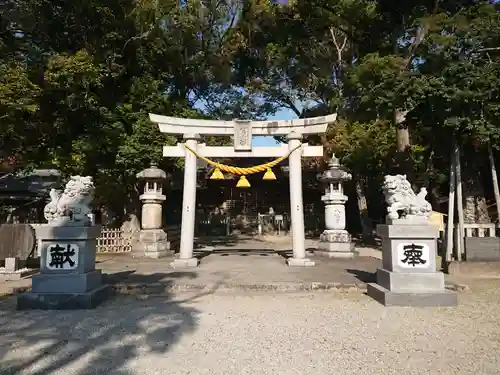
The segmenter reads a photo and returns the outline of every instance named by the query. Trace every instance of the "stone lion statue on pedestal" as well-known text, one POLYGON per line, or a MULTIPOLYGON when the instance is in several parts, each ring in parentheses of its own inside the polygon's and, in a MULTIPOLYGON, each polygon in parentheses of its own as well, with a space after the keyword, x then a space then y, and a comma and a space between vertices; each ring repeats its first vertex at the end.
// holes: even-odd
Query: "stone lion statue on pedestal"
POLYGON ((385 175, 383 186, 383 191, 387 205, 387 217, 392 220, 401 219, 415 219, 428 221, 429 218, 432 212, 432 205, 426 200, 427 192, 426 188, 421 188, 419 193, 415 194, 410 184, 405 175, 385 175))
POLYGON ((94 197, 95 187, 91 176, 72 176, 61 194, 55 189, 51 189, 50 194, 51 201, 44 207, 44 218, 50 223, 64 218, 76 224, 85 225, 89 225, 91 222, 90 216, 91 210, 89 206, 94 197))

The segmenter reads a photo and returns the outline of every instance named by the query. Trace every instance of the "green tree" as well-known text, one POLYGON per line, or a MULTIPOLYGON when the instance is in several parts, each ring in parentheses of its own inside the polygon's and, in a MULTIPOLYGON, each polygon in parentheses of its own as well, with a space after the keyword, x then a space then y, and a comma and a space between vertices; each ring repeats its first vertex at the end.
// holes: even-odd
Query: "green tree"
POLYGON ((147 118, 150 112, 183 117, 262 117, 269 107, 244 93, 233 85, 231 61, 236 40, 231 37, 237 10, 237 2, 191 2, 183 5, 173 1, 107 1, 97 0, 81 3, 58 1, 22 0, 15 2, 3 2, 0 14, 0 85, 0 141, 1 157, 22 160, 22 167, 54 165, 66 174, 91 174, 97 179, 98 202, 108 205, 120 216, 120 206, 136 206, 135 174, 152 161, 160 162, 170 172, 179 167, 179 161, 161 160, 162 145, 177 143, 177 138, 163 135, 147 118))

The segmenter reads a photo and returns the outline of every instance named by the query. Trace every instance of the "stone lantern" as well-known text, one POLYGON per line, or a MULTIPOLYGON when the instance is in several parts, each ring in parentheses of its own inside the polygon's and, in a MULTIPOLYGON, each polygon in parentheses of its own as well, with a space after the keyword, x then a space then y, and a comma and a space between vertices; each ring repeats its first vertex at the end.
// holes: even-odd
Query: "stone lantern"
POLYGON ((325 193, 322 197, 322 200, 325 204, 325 229, 320 238, 320 243, 315 254, 326 256, 332 258, 352 258, 354 255, 354 247, 351 241, 350 234, 345 230, 346 224, 345 204, 349 198, 343 192, 343 183, 347 181, 351 180, 352 176, 340 165, 338 158, 333 154, 331 158, 328 162, 328 169, 318 176, 318 180, 325 185, 325 193))
POLYGON ((162 205, 166 198, 163 194, 163 186, 166 179, 166 172, 158 168, 156 164, 152 163, 150 167, 142 171, 135 176, 142 181, 143 193, 139 198, 142 202, 142 219, 138 242, 134 248, 134 255, 139 256, 144 256, 152 258, 161 258, 170 255, 170 244, 167 240, 167 235, 163 228, 163 224, 162 220, 163 214, 162 205))

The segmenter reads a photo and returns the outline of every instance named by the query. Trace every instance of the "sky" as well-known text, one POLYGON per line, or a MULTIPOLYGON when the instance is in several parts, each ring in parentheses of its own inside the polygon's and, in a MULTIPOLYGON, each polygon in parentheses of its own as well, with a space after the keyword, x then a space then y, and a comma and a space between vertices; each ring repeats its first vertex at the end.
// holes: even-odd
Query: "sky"
MULTIPOLYGON (((277 146, 276 141, 273 136, 261 136, 255 137, 254 135, 252 143, 253 146, 270 147, 277 146)), ((272 116, 270 116, 266 119, 271 120, 288 120, 297 118, 296 114, 292 111, 288 109, 282 109, 272 116)))

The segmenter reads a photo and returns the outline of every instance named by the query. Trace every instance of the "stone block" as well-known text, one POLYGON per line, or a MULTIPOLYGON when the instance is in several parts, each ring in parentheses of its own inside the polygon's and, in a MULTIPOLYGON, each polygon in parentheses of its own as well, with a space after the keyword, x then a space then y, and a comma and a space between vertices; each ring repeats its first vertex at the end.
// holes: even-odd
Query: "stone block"
POLYGON ((171 264, 172 267, 175 268, 188 268, 197 267, 199 262, 198 259, 193 257, 193 258, 186 259, 182 259, 176 258, 171 264))
POLYGON ((173 252, 168 249, 168 248, 164 250, 160 250, 148 248, 149 249, 145 251, 144 256, 148 258, 154 259, 158 259, 168 257, 173 255, 173 252))
POLYGON ((345 230, 325 230, 320 236, 320 241, 322 242, 339 243, 350 243, 351 241, 351 237, 349 233, 345 230))
POLYGON ((436 271, 436 259, 438 230, 434 227, 430 225, 384 225, 377 225, 377 232, 382 239, 383 268, 389 271, 398 272, 432 273, 436 271))
POLYGON ((457 306, 457 300, 456 293, 445 290, 444 275, 440 272, 436 272, 436 258, 438 229, 430 225, 399 225, 381 225, 377 226, 377 232, 382 238, 382 258, 383 268, 377 270, 377 284, 372 283, 367 286, 368 295, 386 306, 457 306))
POLYGON ((91 226, 55 226, 48 224, 44 225, 38 226, 35 229, 37 239, 41 239, 43 241, 51 241, 55 238, 59 240, 83 240, 96 239, 100 236, 101 226, 97 225, 91 226))
POLYGON ((19 257, 9 257, 5 259, 5 271, 9 272, 13 272, 17 271, 20 267, 20 261, 19 257))
POLYGON ((100 233, 100 226, 82 227, 69 226, 65 227, 56 227, 47 225, 35 228, 37 235, 41 240, 42 247, 41 252, 40 273, 49 273, 53 274, 58 273, 62 274, 69 273, 85 273, 95 270, 96 240, 100 233), (72 258, 72 262, 76 262, 74 266, 69 267, 71 263, 67 262, 61 267, 49 265, 54 260, 52 253, 57 245, 61 252, 68 251, 74 252, 72 258))
POLYGON ((500 261, 500 237, 465 237, 465 255, 467 261, 487 261, 496 262, 500 261))
POLYGON ((387 217, 386 220, 386 224, 391 225, 428 225, 429 221, 428 217, 424 215, 424 216, 409 215, 403 218, 393 219, 387 217))
POLYGON ((314 253, 315 255, 324 256, 330 258, 338 258, 351 259, 358 253, 354 251, 354 243, 323 242, 319 242, 318 248, 314 253))
POLYGON ((445 286, 444 274, 440 272, 430 273, 405 273, 393 272, 383 269, 377 269, 377 284, 386 289, 393 292, 410 292, 415 293, 419 292, 442 291, 444 290, 445 286))
POLYGON ((431 225, 415 225, 417 224, 409 225, 397 225, 379 224, 376 229, 377 235, 383 238, 385 237, 390 238, 399 238, 408 239, 406 238, 417 239, 421 238, 425 239, 438 238, 439 234, 438 228, 431 225))
POLYGON ((315 255, 328 258, 347 259, 353 259, 356 255, 357 257, 358 253, 349 251, 350 252, 343 252, 319 250, 318 250, 314 252, 314 256, 315 255))
POLYGON ((170 250, 170 243, 167 239, 167 233, 162 229, 144 229, 140 231, 139 240, 133 250, 133 255, 139 257, 146 257, 150 258, 157 259, 173 255, 173 251, 170 250))
POLYGON ((413 240, 395 239, 384 239, 382 245, 382 252, 383 268, 390 271, 397 272, 414 272, 418 273, 427 272, 432 273, 436 271, 437 267, 436 263, 437 243, 436 239, 417 239, 413 240))
POLYGON ((352 252, 354 249, 354 243, 348 242, 327 242, 321 241, 318 245, 318 249, 334 252, 352 252))
POLYGON ((23 279, 33 275, 39 272, 39 270, 37 269, 30 269, 26 268, 24 269, 20 269, 16 271, 13 272, 9 271, 4 271, 0 270, 0 281, 14 281, 23 279))
POLYGON ((367 294, 369 296, 385 306, 425 307, 455 307, 458 303, 457 294, 458 293, 446 290, 420 293, 404 292, 394 292, 374 283, 369 283, 367 286, 367 294))
POLYGON ((41 242, 40 274, 32 278, 32 291, 18 296, 18 309, 86 309, 93 308, 108 296, 110 288, 106 285, 102 285, 101 271, 95 271, 95 264, 96 240, 100 233, 100 226, 77 226, 74 222, 65 226, 59 226, 50 224, 36 227, 36 232, 41 242))
POLYGON ((36 309, 49 310, 67 310, 88 309, 92 309, 108 298, 112 290, 109 285, 101 285, 100 287, 84 293, 40 293, 28 292, 20 294, 17 299, 17 309, 20 310, 36 309))
POLYGON ((307 258, 302 258, 300 259, 291 257, 287 259, 287 264, 288 266, 297 267, 311 267, 315 266, 315 262, 307 258))
POLYGON ((0 262, 8 258, 18 258, 23 261, 27 259, 34 249, 36 242, 35 232, 30 224, 2 224, 0 227, 0 262))
POLYGON ((32 292, 37 293, 63 293, 67 294, 76 293, 85 293, 97 288, 102 284, 102 276, 100 270, 95 270, 90 272, 82 274, 41 274, 33 277, 32 282, 32 292))

